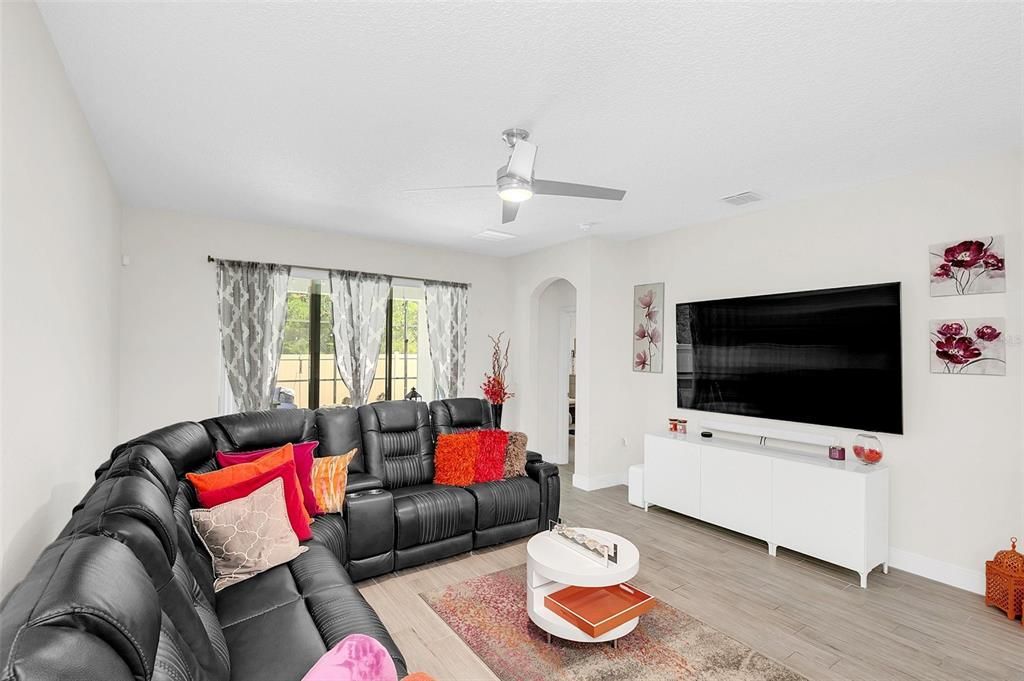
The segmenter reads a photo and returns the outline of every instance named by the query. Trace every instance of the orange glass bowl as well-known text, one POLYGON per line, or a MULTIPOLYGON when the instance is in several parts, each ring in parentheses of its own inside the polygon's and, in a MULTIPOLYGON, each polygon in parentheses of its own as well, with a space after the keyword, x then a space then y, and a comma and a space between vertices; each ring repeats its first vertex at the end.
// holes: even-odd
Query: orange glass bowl
POLYGON ((873 435, 861 434, 855 437, 852 449, 856 458, 866 465, 878 464, 883 458, 883 452, 881 443, 879 439, 873 435))

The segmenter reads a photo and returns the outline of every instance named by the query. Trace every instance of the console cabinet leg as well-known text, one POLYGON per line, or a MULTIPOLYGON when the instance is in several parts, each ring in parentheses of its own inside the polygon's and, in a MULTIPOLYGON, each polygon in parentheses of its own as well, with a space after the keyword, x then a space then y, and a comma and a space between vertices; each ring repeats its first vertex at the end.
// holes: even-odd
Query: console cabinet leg
POLYGON ((860 584, 861 588, 866 589, 867 587, 867 582, 868 572, 860 572, 860 584))
POLYGON ((889 565, 886 561, 884 564, 883 562, 883 574, 889 574, 889 565))
POLYGON ((772 543, 768 542, 768 552, 771 557, 776 557, 777 553, 777 544, 772 543))

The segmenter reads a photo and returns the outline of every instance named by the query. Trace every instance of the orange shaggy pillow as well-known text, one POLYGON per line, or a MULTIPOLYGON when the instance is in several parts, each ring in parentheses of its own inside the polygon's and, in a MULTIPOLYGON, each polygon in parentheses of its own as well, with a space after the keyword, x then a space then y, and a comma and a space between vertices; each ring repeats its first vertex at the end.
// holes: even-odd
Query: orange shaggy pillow
POLYGON ((466 487, 474 482, 476 459, 480 446, 479 432, 473 431, 464 433, 439 435, 435 450, 435 469, 434 484, 440 484, 466 487))

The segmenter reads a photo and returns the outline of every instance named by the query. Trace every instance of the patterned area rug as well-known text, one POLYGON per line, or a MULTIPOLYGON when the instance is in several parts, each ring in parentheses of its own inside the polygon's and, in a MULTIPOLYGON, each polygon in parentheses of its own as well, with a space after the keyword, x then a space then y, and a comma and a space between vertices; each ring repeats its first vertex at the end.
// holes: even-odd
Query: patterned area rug
POLYGON ((530 621, 526 611, 525 565, 468 580, 439 591, 420 595, 502 681, 546 681, 567 680, 606 681, 808 681, 805 677, 679 610, 659 602, 651 612, 641 617, 638 627, 619 641, 617 650, 609 644, 583 644, 554 638, 549 646, 545 633, 530 621))

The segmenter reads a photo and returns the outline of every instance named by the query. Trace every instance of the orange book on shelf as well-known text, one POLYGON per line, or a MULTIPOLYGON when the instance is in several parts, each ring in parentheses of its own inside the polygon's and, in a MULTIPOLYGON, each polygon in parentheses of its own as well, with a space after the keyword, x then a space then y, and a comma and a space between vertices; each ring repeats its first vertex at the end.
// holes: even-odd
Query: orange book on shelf
POLYGON ((603 587, 590 587, 570 586, 545 596, 545 606, 590 636, 598 637, 651 610, 656 602, 652 596, 628 584, 620 584, 603 587))

